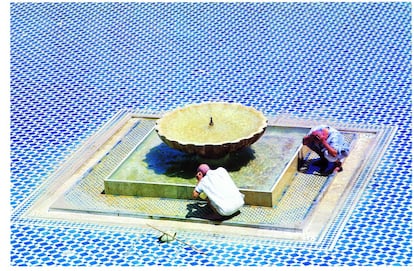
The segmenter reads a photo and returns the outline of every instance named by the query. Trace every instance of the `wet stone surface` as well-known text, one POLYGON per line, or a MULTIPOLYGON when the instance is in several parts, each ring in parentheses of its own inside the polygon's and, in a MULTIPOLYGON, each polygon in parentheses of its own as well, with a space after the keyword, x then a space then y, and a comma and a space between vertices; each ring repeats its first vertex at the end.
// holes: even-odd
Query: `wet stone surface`
POLYGON ((154 130, 148 135, 115 171, 108 179, 110 180, 134 182, 144 182, 162 184, 178 184, 195 185, 195 180, 194 176, 198 165, 205 162, 211 165, 212 168, 221 166, 227 169, 238 187, 241 189, 248 189, 265 191, 269 191, 278 179, 286 166, 300 146, 302 138, 306 133, 308 129, 304 128, 292 128, 271 126, 267 128, 266 132, 259 141, 249 147, 245 148, 240 151, 233 153, 222 159, 205 159, 197 156, 184 153, 171 148, 161 142, 154 130))

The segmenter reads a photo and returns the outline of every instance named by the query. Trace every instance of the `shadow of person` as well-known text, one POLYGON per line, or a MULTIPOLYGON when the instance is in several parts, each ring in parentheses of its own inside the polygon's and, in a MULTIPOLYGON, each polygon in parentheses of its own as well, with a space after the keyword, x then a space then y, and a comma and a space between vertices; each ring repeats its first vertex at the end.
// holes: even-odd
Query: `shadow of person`
POLYGON ((316 158, 312 159, 306 160, 298 162, 301 164, 298 167, 298 171, 305 174, 311 174, 316 175, 327 176, 331 174, 333 172, 334 168, 334 163, 330 162, 323 163, 321 159, 319 158, 316 158))
POLYGON ((199 202, 195 203, 191 203, 187 205, 187 208, 188 212, 186 216, 186 218, 197 218, 204 219, 216 222, 220 222, 231 219, 232 218, 240 214, 240 211, 238 211, 233 214, 229 216, 223 216, 215 212, 210 205, 206 202, 199 202))

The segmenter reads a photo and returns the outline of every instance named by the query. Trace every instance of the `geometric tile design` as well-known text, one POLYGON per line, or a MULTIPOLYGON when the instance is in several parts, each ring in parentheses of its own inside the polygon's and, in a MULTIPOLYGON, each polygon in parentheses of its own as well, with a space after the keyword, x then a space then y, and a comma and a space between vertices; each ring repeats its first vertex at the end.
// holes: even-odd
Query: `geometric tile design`
POLYGON ((10 151, 11 169, 10 202, 12 209, 10 265, 15 266, 370 266, 412 266, 412 197, 411 112, 412 62, 411 6, 410 2, 324 3, 30 3, 17 2, 10 5, 10 151), (252 240, 241 237, 179 231, 178 236, 207 253, 200 254, 176 242, 161 244, 156 242, 159 233, 145 227, 117 228, 94 224, 36 219, 18 220, 37 194, 41 194, 44 182, 91 136, 122 109, 133 111, 164 112, 182 105, 206 100, 235 102, 254 107, 268 115, 291 115, 314 122, 329 121, 354 125, 395 128, 395 135, 366 184, 354 190, 360 200, 349 204, 350 209, 338 215, 346 217, 347 223, 336 227, 338 235, 324 237, 335 239, 334 245, 320 249, 309 245, 297 246, 264 238, 252 240))
MULTIPOLYGON (((201 219, 188 217, 188 207, 198 205, 192 200, 182 200, 124 196, 102 195, 103 187, 103 180, 113 172, 124 160, 148 135, 155 125, 155 119, 146 119, 135 113, 125 125, 126 134, 122 136, 113 136, 112 144, 106 144, 106 149, 101 151, 104 155, 95 157, 91 167, 83 169, 78 180, 72 185, 56 200, 48 196, 42 201, 52 201, 49 210, 65 210, 75 212, 87 212, 101 214, 110 214, 120 216, 129 216, 148 217, 162 219, 183 220, 200 222, 201 219)), ((274 208, 264 208, 257 206, 247 206, 243 208, 241 214, 228 221, 223 221, 221 225, 227 225, 296 231, 303 231, 309 216, 327 188, 332 181, 333 176, 327 177, 299 173, 293 180, 289 187, 274 208)), ((368 144, 378 152, 372 158, 366 156, 365 160, 369 160, 372 166, 380 156, 378 149, 386 146, 387 138, 382 138, 382 143, 379 147, 372 143, 368 144)), ((350 143, 356 136, 354 127, 354 133, 344 133, 346 140, 350 143)), ((359 130, 360 136, 375 138, 375 132, 365 133, 359 130)), ((59 173, 54 181, 65 180, 59 173)), ((364 171, 364 177, 359 182, 364 182, 369 175, 364 171)), ((199 215, 208 215, 203 210, 198 210, 199 215)), ((359 178, 360 173, 353 172, 354 178, 359 178)), ((92 142, 99 142, 98 135, 96 135, 92 142)), ((69 167, 73 168, 74 162, 68 161, 69 167)), ((79 155, 83 157, 87 154, 80 150, 79 155)), ((256 156, 260 157, 257 152, 260 148, 255 147, 256 156)), ((307 131, 308 127, 302 127, 303 133, 307 131)), ((272 129, 272 125, 268 125, 267 132, 272 129)), ((76 162, 80 157, 72 157, 76 162)), ((56 193, 58 192, 50 191, 45 194, 56 193)), ((290 127, 294 127, 294 123, 290 123, 290 127)), ((347 191, 342 191, 337 197, 347 191)), ((84 149, 89 150, 88 145, 84 149)), ((361 161, 357 163, 363 165, 361 161)), ((349 182, 347 186, 352 186, 349 182)))
MULTIPOLYGON (((200 223, 212 223, 205 219, 187 218, 188 207, 196 205, 195 201, 189 200, 165 199, 139 197, 106 195, 102 195, 103 181, 131 152, 148 134, 154 126, 155 120, 139 117, 139 113, 127 114, 121 113, 101 129, 102 131, 93 137, 60 169, 43 186, 59 188, 66 186, 70 188, 57 199, 52 196, 62 193, 49 188, 39 189, 35 201, 41 201, 40 206, 47 204, 44 211, 39 211, 36 203, 27 213, 17 217, 15 221, 28 221, 43 219, 43 223, 59 219, 66 222, 73 221, 70 217, 70 212, 80 213, 105 214, 116 215, 113 224, 118 220, 118 229, 123 224, 120 218, 124 216, 192 221, 200 223), (77 168, 76 164, 84 168, 73 177, 65 171, 72 172, 77 168), (63 216, 54 216, 52 212, 61 210, 70 211, 63 216), (75 184, 66 185, 67 179, 75 179, 75 184), (91 144, 98 150, 96 156, 91 148, 91 144), (92 155, 93 159, 89 163, 87 155, 92 155), (111 143, 103 142, 108 138, 111 143), (112 133, 124 135, 112 136, 112 133)), ((324 249, 328 246, 334 245, 334 240, 339 233, 336 228, 344 223, 345 215, 336 220, 334 216, 327 220, 335 221, 324 225, 319 229, 312 226, 310 231, 304 228, 311 226, 306 220, 314 220, 310 214, 314 212, 315 207, 321 204, 320 200, 315 201, 315 204, 307 205, 306 210, 301 209, 304 202, 303 187, 308 187, 305 194, 310 196, 315 192, 324 193, 325 188, 333 185, 338 186, 331 178, 314 176, 307 174, 299 174, 275 209, 257 206, 246 206, 242 208, 241 214, 219 224, 224 225, 261 228, 274 230, 266 237, 289 247, 311 247, 315 249, 324 249), (289 237, 289 231, 300 232, 289 237), (302 199, 296 202, 298 198, 302 199)), ((347 127, 354 133, 345 133, 346 139, 351 142, 358 132, 361 141, 363 137, 376 138, 377 143, 373 144, 371 139, 362 144, 369 144, 373 150, 373 157, 366 156, 364 163, 357 162, 366 169, 359 173, 347 174, 357 180, 352 180, 351 192, 363 186, 376 164, 381 155, 381 149, 385 149, 393 134, 392 130, 387 129, 375 131, 381 135, 375 135, 373 128, 368 134, 356 127, 347 127)), ((348 203, 343 206, 338 206, 339 212, 346 213, 359 197, 347 197, 349 192, 342 191, 343 196, 348 203)), ((296 122, 304 121, 308 126, 313 124, 308 120, 295 119, 292 123, 287 116, 283 116, 282 122, 289 127, 295 127, 296 122)), ((271 117, 269 122, 274 125, 282 121, 271 117)), ((257 240, 255 235, 248 237, 248 232, 244 239, 257 240)), ((197 234, 202 235, 204 230, 198 229, 197 234)), ((232 234, 228 231, 220 235, 232 234)), ((314 195, 310 200, 321 195, 314 195)), ((108 231, 114 226, 107 226, 108 231)), ((87 217, 82 221, 90 221, 87 217)), ((341 128, 340 124, 334 126, 341 128)))
MULTIPOLYGON (((103 213, 121 216, 125 215, 132 216, 167 218, 176 220, 191 219, 186 216, 188 212, 186 205, 194 205, 194 200, 184 200, 184 201, 135 197, 127 197, 107 195, 102 195, 103 187, 103 181, 142 141, 154 127, 155 120, 132 115, 128 121, 123 121, 124 126, 116 125, 115 128, 127 131, 123 136, 111 136, 112 143, 101 142, 102 145, 107 145, 106 149, 101 149, 96 156, 90 149, 90 145, 98 145, 102 136, 110 136, 98 134, 90 140, 90 143, 78 150, 79 156, 74 156, 63 165, 62 172, 69 171, 69 174, 57 174, 49 181, 51 187, 59 188, 72 179, 76 182, 68 187, 56 201, 50 205, 49 210, 66 210, 79 212, 103 213), (89 153, 96 161, 88 164, 92 166, 85 166, 87 160, 78 162, 86 157, 89 153), (83 166, 79 173, 71 173, 75 167, 76 163, 83 166), (70 174, 77 176, 73 178, 70 174)), ((275 211, 269 208, 245 207, 240 215, 222 224, 266 228, 282 228, 290 230, 303 230, 301 224, 309 213, 314 201, 323 187, 328 185, 328 180, 332 178, 314 176, 309 174, 298 174, 298 176, 282 198, 275 211), (306 193, 302 193, 306 184, 306 193), (291 206, 296 202, 295 207, 291 206)), ((60 192, 47 188, 43 194, 50 195, 60 192)), ((44 201, 49 201, 54 197, 41 195, 44 201)), ((348 141, 352 140, 352 134, 347 134, 348 141)), ((301 129, 304 133, 309 129, 305 127, 301 129)), ((103 129, 110 132, 116 129, 103 129)), ((267 130, 272 130, 271 125, 267 130)))

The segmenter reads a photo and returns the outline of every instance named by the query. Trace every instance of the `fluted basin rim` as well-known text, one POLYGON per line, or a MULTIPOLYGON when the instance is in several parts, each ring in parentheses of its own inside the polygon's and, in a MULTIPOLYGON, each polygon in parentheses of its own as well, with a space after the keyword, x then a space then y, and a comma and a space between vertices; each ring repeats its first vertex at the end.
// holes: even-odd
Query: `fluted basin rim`
POLYGON ((200 147, 207 146, 219 146, 229 144, 237 144, 242 141, 251 139, 258 135, 263 133, 267 126, 267 120, 265 116, 261 112, 250 106, 245 106, 240 103, 220 102, 204 102, 202 103, 185 105, 184 107, 181 107, 168 112, 166 114, 156 121, 156 130, 158 134, 163 141, 175 142, 181 145, 191 145, 200 147), (163 123, 164 121, 169 119, 172 115, 177 114, 181 111, 194 109, 209 106, 216 106, 221 107, 219 106, 230 107, 234 107, 234 111, 236 112, 239 110, 249 111, 256 115, 260 121, 254 124, 256 128, 251 132, 241 137, 237 138, 233 140, 224 140, 216 142, 198 142, 190 140, 187 141, 171 137, 168 132, 168 124, 163 123))

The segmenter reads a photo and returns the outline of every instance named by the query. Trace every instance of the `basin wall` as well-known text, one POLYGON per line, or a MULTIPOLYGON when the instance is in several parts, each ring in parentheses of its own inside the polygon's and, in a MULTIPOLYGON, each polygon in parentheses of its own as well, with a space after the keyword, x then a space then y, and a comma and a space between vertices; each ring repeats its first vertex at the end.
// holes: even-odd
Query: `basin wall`
POLYGON ((130 196, 153 197, 167 198, 184 199, 191 199, 194 186, 173 184, 146 183, 144 182, 132 182, 107 180, 105 183, 105 194, 121 195, 130 196))

